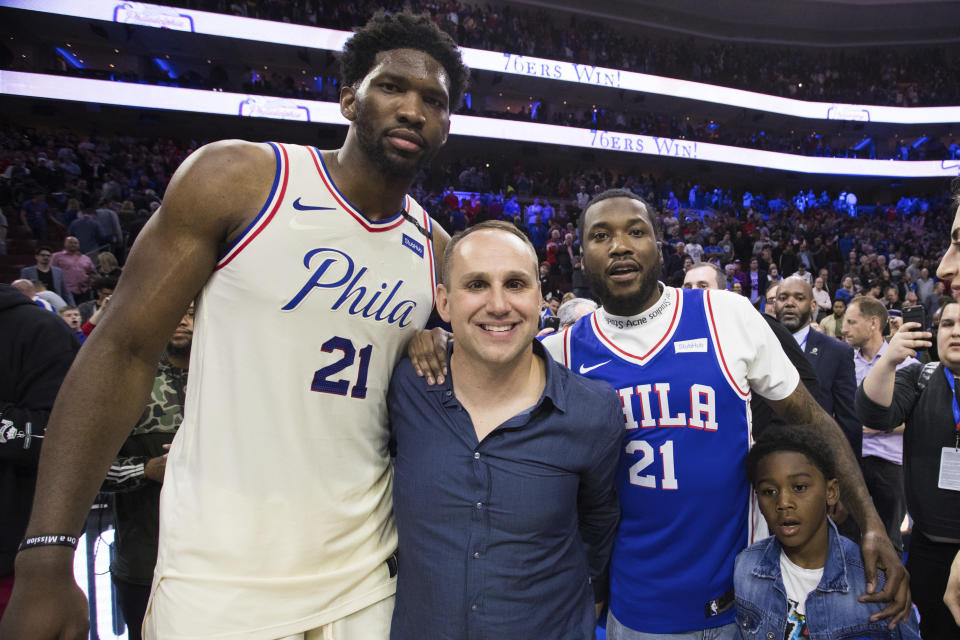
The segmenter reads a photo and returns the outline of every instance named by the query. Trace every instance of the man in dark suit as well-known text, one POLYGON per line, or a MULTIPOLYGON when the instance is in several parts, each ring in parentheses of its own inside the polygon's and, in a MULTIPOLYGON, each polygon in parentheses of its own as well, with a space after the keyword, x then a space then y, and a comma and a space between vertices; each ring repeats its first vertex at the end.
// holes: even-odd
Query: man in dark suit
POLYGON ((52 250, 46 246, 39 246, 35 254, 36 266, 22 267, 19 278, 34 281, 40 281, 46 286, 47 290, 52 291, 61 297, 71 306, 75 305, 73 295, 67 288, 63 278, 63 273, 61 269, 51 265, 52 250))
POLYGON ((846 435, 854 452, 860 454, 862 442, 862 429, 854 407, 856 384, 852 346, 811 329, 813 302, 812 287, 802 279, 791 276, 781 282, 778 289, 775 307, 778 320, 791 332, 815 371, 820 383, 820 391, 816 398, 825 411, 834 417, 846 435))

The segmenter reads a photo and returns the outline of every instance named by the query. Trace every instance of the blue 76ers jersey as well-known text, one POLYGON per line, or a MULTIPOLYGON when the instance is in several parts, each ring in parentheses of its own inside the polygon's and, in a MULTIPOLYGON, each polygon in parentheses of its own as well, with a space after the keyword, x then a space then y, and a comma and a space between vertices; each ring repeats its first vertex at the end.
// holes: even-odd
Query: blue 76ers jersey
POLYGON ((565 337, 565 355, 572 370, 609 382, 622 398, 625 429, 616 479, 622 514, 611 565, 611 608, 618 621, 633 629, 648 633, 672 633, 716 627, 734 621, 732 593, 735 555, 747 546, 750 496, 744 465, 750 442, 749 393, 738 390, 725 374, 726 367, 716 336, 711 309, 702 290, 680 290, 673 319, 663 339, 647 354, 630 354, 607 337, 595 314, 582 318, 565 337))

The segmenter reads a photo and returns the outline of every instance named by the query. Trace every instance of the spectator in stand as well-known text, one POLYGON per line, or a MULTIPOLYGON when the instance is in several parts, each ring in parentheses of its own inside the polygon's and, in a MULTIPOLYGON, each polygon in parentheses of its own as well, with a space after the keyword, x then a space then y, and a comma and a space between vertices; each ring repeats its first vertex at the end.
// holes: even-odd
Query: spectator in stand
POLYGON ((82 323, 80 313, 78 308, 74 306, 64 306, 58 313, 77 338, 81 344, 85 341, 86 335, 82 332, 81 327, 82 323))
POLYGON ((117 211, 121 208, 120 202, 110 200, 109 204, 102 203, 95 211, 95 218, 100 231, 101 244, 109 245, 111 247, 116 247, 123 241, 123 235, 117 211))
POLYGON ((4 515, 0 521, 0 618, 2 618, 14 584, 14 557, 24 537, 35 489, 38 459, 48 418, 61 383, 77 352, 78 344, 62 321, 40 309, 12 286, 0 283, 0 362, 4 363, 0 370, 0 512, 4 515))
POLYGON ((847 306, 846 302, 842 298, 838 297, 834 301, 832 307, 832 313, 828 315, 819 322, 821 332, 831 337, 839 340, 843 340, 843 321, 847 306))
POLYGON ((72 296, 75 302, 86 301, 90 296, 90 280, 97 275, 96 269, 89 257, 79 251, 80 245, 79 240, 75 237, 69 236, 64 239, 64 249, 52 255, 50 264, 62 270, 66 287, 72 296))
POLYGON ((32 280, 31 282, 35 288, 37 297, 44 300, 54 307, 54 311, 58 312, 69 304, 60 296, 54 292, 47 290, 44 284, 38 280, 32 280))
POLYGON ((832 308, 832 305, 829 292, 825 288, 824 278, 818 276, 814 281, 812 293, 814 302, 817 305, 815 319, 817 319, 830 313, 832 308))
POLYGON ((69 235, 76 238, 79 243, 79 251, 84 254, 91 255, 101 247, 104 241, 100 227, 96 220, 96 212, 92 209, 86 209, 80 217, 75 220, 69 225, 68 230, 69 235))
POLYGON ((37 296, 36 288, 30 280, 22 279, 18 279, 11 283, 13 287, 36 304, 38 306, 50 312, 55 312, 53 305, 47 301, 37 296))
POLYGON ((799 261, 796 272, 792 274, 792 277, 798 278, 802 280, 812 287, 813 282, 813 278, 810 272, 808 271, 804 261, 799 261))
POLYGON ((852 277, 848 275, 843 278, 841 287, 837 289, 833 298, 841 300, 847 304, 856 294, 856 290, 854 286, 854 282, 852 277))
POLYGON ((554 219, 555 213, 555 209, 551 206, 546 198, 543 201, 541 212, 541 217, 544 222, 549 226, 554 219))
POLYGON ((57 294, 68 304, 73 305, 74 301, 71 293, 65 283, 63 272, 60 268, 51 265, 52 250, 44 245, 40 245, 35 252, 35 265, 21 268, 20 278, 33 281, 37 280, 43 283, 46 289, 57 294))
POLYGON ((122 272, 117 259, 114 254, 108 251, 103 251, 97 254, 97 265, 98 273, 103 277, 119 278, 122 272))
POLYGON ((869 372, 857 394, 857 409, 866 426, 889 433, 905 422, 904 441, 907 509, 914 521, 907 564, 911 576, 912 594, 920 614, 920 626, 922 638, 957 638, 958 628, 943 600, 951 563, 960 550, 960 486, 945 473, 955 468, 956 462, 943 451, 955 451, 957 440, 955 386, 960 370, 960 304, 951 301, 944 307, 937 335, 940 364, 898 366, 909 357, 915 357, 918 349, 930 348, 931 333, 911 322, 893 337, 887 349, 869 372))
POLYGON ((809 284, 798 278, 790 277, 781 282, 778 288, 776 302, 777 319, 791 332, 815 371, 820 384, 820 393, 816 398, 821 407, 835 419, 847 438, 854 452, 861 451, 861 424, 854 410, 854 396, 856 389, 852 347, 814 330, 810 327, 813 317, 812 289, 809 284))
POLYGON ((96 298, 78 305, 81 316, 81 323, 85 323, 92 318, 94 314, 104 306, 104 301, 112 295, 117 285, 117 279, 105 276, 100 276, 94 280, 92 286, 96 298))
POLYGON ((759 302, 764 297, 769 284, 769 276, 767 271, 760 269, 759 260, 757 257, 752 257, 750 261, 750 269, 747 275, 747 296, 756 307, 759 302))
POLYGON ((942 307, 943 300, 952 299, 945 295, 945 289, 946 285, 943 281, 939 280, 934 283, 933 291, 927 298, 923 299, 923 305, 927 311, 928 316, 931 320, 929 324, 933 324, 932 322, 933 314, 942 307))
POLYGON ((919 271, 919 276, 913 282, 913 290, 916 294, 918 299, 923 304, 932 293, 936 280, 930 276, 929 269, 923 266, 919 271))
POLYGON ((31 236, 41 242, 47 240, 48 222, 59 227, 60 223, 54 218, 46 201, 46 194, 39 191, 34 193, 30 199, 23 202, 20 216, 21 222, 31 236))
MULTIPOLYGON (((900 529, 906 510, 903 469, 903 424, 889 433, 863 427, 863 437, 861 467, 867 486, 878 512, 886 527, 888 536, 899 552, 903 550, 900 529)), ((843 326, 844 338, 854 349, 854 361, 858 387, 889 346, 882 336, 888 320, 888 312, 880 302, 867 296, 858 296, 852 300, 843 326)), ((900 369, 919 362, 911 356, 896 366, 900 369)))
POLYGON ((902 306, 900 300, 900 294, 898 286, 889 286, 885 288, 884 297, 884 305, 888 311, 893 310, 901 310, 902 306))
POLYGON ((576 323, 582 317, 594 312, 598 307, 597 303, 591 299, 581 298, 574 297, 562 303, 558 309, 557 314, 560 319, 560 330, 566 329, 576 323))

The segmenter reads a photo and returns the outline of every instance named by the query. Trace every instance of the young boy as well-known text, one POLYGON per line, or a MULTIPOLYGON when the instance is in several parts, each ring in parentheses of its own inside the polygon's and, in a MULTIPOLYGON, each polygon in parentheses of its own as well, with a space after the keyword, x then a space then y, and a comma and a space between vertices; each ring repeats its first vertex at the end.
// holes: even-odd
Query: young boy
POLYGON ((81 344, 85 341, 86 337, 84 333, 81 330, 81 314, 77 306, 67 306, 62 308, 59 312, 60 317, 64 320, 76 336, 81 344))
MULTIPOLYGON (((741 637, 784 640, 804 639, 861 638, 899 640, 918 639, 919 635, 913 616, 890 631, 885 621, 872 622, 870 617, 882 610, 882 605, 862 603, 857 599, 865 593, 865 576, 860 551, 856 544, 838 534, 826 513, 839 499, 839 487, 833 459, 828 446, 805 430, 782 426, 766 430, 747 456, 747 475, 756 492, 760 508, 772 535, 741 552, 736 559, 734 585, 736 596, 737 621, 741 637)), ((885 580, 881 574, 879 589, 885 580)))

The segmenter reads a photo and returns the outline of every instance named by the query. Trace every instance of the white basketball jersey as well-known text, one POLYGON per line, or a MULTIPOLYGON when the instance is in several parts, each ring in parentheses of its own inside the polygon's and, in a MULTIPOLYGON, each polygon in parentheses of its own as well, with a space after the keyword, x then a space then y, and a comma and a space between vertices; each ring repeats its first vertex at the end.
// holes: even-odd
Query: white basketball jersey
POLYGON ((160 545, 150 612, 164 639, 189 637, 277 638, 320 626, 392 595, 395 583, 384 563, 397 547, 392 509, 386 397, 389 377, 409 338, 425 325, 433 305, 434 263, 430 219, 412 198, 405 199, 405 210, 384 221, 370 222, 339 193, 315 148, 271 144, 276 154, 276 177, 266 205, 219 262, 198 301, 184 420, 170 452, 161 499, 160 545))

